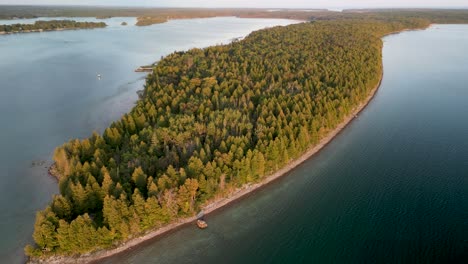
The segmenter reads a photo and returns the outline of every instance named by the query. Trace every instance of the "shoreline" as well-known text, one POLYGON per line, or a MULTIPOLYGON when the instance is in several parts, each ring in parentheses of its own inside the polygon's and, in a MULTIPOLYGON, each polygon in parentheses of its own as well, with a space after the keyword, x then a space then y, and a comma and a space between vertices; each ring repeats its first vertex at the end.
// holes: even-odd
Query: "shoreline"
POLYGON ((63 31, 80 30, 91 29, 102 28, 106 28, 104 27, 93 27, 89 28, 60 28, 48 30, 44 29, 22 30, 24 31, 14 31, 8 32, 4 31, 0 31, 0 35, 12 35, 16 34, 33 33, 43 33, 48 32, 63 31))
MULTIPOLYGON (((258 190, 272 182, 286 175, 304 162, 320 152, 326 146, 348 126, 369 104, 375 96, 382 83, 384 75, 383 62, 381 68, 381 72, 379 80, 375 87, 371 90, 366 98, 347 116, 333 129, 327 132, 327 135, 321 139, 316 145, 312 146, 297 158, 291 161, 286 165, 272 174, 264 177, 260 182, 249 184, 237 189, 226 197, 218 198, 201 207, 205 215, 212 213, 258 190)), ((113 248, 97 251, 79 256, 55 256, 44 259, 30 259, 27 263, 55 263, 59 264, 86 263, 90 263, 110 257, 126 251, 142 243, 171 232, 189 224, 193 224, 197 219, 196 215, 188 218, 181 218, 172 223, 156 229, 150 230, 140 236, 128 240, 120 244, 113 248)), ((387 36, 407 31, 428 29, 432 24, 422 28, 408 29, 387 33, 379 39, 383 40, 387 36)))
MULTIPOLYGON (((327 136, 321 139, 318 144, 312 147, 296 159, 291 161, 285 166, 271 175, 264 177, 260 182, 253 184, 248 184, 236 190, 227 197, 219 198, 214 200, 205 206, 201 207, 205 215, 212 213, 253 192, 286 175, 304 162, 318 153, 348 126, 356 117, 359 113, 363 111, 372 100, 380 87, 383 79, 383 69, 378 83, 370 92, 366 99, 362 102, 334 129, 328 132, 327 136)), ((197 220, 196 216, 180 219, 175 222, 152 231, 150 231, 142 236, 131 239, 114 248, 105 250, 97 251, 93 253, 86 254, 79 257, 53 257, 42 260, 34 260, 27 263, 61 263, 65 264, 70 263, 92 263, 123 252, 144 242, 178 229, 186 225, 191 224, 197 220)))
POLYGON ((349 125, 356 118, 359 113, 361 113, 372 100, 380 87, 383 79, 383 70, 379 80, 379 81, 375 87, 370 92, 366 99, 357 106, 354 111, 349 114, 337 127, 327 133, 325 137, 321 139, 317 145, 313 146, 307 150, 299 157, 291 161, 281 169, 263 178, 260 182, 252 184, 248 184, 245 186, 238 189, 228 197, 217 199, 202 208, 205 215, 207 215, 233 202, 238 200, 278 179, 279 179, 291 172, 297 167, 320 152, 325 147, 349 125))

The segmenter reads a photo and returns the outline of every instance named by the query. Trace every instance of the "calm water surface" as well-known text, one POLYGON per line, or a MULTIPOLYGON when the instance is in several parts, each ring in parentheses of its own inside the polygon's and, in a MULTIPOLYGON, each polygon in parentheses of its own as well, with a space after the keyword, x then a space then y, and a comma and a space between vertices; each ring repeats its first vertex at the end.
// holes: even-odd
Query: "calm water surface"
MULTIPOLYGON (((149 64, 174 51, 228 42, 235 38, 244 36, 252 31, 276 25, 284 25, 296 22, 289 20, 259 19, 241 19, 229 17, 207 19, 179 20, 147 27, 135 27, 136 18, 115 18, 102 20, 110 26, 102 29, 21 34, 0 36, 0 184, 0 263, 20 263, 24 261, 23 248, 31 239, 36 210, 43 208, 50 201, 52 194, 58 192, 56 181, 47 175, 46 166, 50 164, 51 153, 55 147, 72 138, 89 136, 93 130, 100 131, 130 109, 137 98, 136 91, 143 88, 145 74, 133 72, 138 66, 149 64), (123 21, 128 22, 129 26, 120 26, 123 21), (98 81, 97 74, 102 74, 102 79, 98 81)), ((33 20, 0 21, 0 24, 13 23, 33 23, 33 20)), ((75 18, 81 21, 97 21, 92 18, 75 18)))
POLYGON ((468 120, 466 116, 468 112, 468 26, 452 25, 436 25, 425 31, 407 32, 385 38, 384 53, 385 76, 380 90, 366 110, 342 133, 317 156, 311 159, 282 179, 228 208, 207 217, 209 228, 202 231, 191 225, 102 262, 107 263, 339 263, 468 263, 468 120))

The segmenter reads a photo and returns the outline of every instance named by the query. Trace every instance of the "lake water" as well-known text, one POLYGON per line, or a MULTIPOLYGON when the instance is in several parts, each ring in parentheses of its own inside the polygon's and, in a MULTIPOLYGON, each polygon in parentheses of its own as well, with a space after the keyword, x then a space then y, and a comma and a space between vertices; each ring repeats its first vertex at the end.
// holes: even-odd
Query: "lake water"
MULTIPOLYGON (((136 91, 143 89, 145 74, 133 72, 139 66, 149 64, 174 51, 229 42, 234 38, 246 36, 251 31, 273 26, 290 24, 296 21, 273 19, 240 19, 232 17, 171 21, 167 23, 145 27, 135 27, 136 18, 115 18, 100 20, 92 18, 75 18, 80 21, 104 21, 110 26, 103 29, 20 34, 0 36, 0 174, 0 263, 20 263, 24 261, 23 248, 31 239, 36 211, 45 207, 58 188, 55 180, 47 175, 47 168, 54 148, 72 138, 83 138, 90 135, 93 130, 101 131, 133 106, 137 96, 136 91), (125 21, 129 26, 119 25, 125 21), (103 77, 98 81, 97 74, 103 77)), ((0 21, 0 24, 15 23, 33 23, 34 20, 0 21)))
POLYGON ((345 263, 468 263, 468 117, 468 51, 468 25, 436 25, 427 30, 410 32, 386 37, 383 54, 385 74, 381 88, 369 106, 325 149, 280 180, 229 207, 207 217, 208 229, 201 231, 194 226, 188 226, 100 263, 345 263))

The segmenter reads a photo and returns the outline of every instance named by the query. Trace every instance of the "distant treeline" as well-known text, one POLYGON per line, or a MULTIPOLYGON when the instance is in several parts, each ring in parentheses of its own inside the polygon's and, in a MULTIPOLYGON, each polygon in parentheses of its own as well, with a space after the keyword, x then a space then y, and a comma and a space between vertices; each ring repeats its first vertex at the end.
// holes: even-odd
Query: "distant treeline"
POLYGON ((342 12, 335 12, 322 9, 313 10, 289 9, 278 9, 273 12, 266 9, 256 9, 238 8, 234 9, 220 8, 191 8, 124 8, 102 7, 75 7, 53 6, 2 6, 0 9, 0 19, 26 18, 43 17, 90 17, 105 18, 121 16, 128 17, 138 17, 137 24, 142 26, 165 22, 172 19, 207 18, 207 17, 228 16, 233 16, 247 18, 277 18, 303 20, 307 21, 312 20, 360 19, 380 19, 384 17, 392 20, 405 18, 417 18, 429 20, 433 23, 466 23, 468 20, 468 10, 455 9, 451 10, 421 9, 389 9, 345 10, 342 12))
POLYGON ((78 22, 71 20, 53 20, 49 21, 37 21, 33 24, 20 24, 4 25, 0 25, 0 32, 11 33, 31 32, 40 31, 49 31, 67 29, 78 29, 95 28, 99 28, 106 27, 106 24, 103 22, 78 22))

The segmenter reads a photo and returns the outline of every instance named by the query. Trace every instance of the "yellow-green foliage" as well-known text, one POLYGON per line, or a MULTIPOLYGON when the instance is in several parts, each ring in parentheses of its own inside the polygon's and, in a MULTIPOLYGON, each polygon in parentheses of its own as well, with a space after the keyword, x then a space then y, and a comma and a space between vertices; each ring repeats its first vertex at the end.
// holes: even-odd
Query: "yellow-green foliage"
POLYGON ((103 22, 78 22, 71 20, 53 20, 49 21, 37 21, 33 24, 20 24, 4 25, 0 25, 0 32, 8 32, 6 33, 14 32, 16 33, 41 30, 48 31, 60 29, 74 29, 95 28, 99 28, 106 27, 106 24, 103 22))
POLYGON ((34 235, 38 249, 26 248, 29 255, 68 254, 81 253, 103 248, 152 228, 160 226, 177 218, 195 214, 200 205, 214 196, 247 183, 258 181, 300 155, 339 124, 378 84, 382 71, 381 52, 383 35, 397 30, 426 26, 425 21, 404 18, 400 21, 353 19, 334 21, 321 21, 273 28, 254 32, 244 40, 227 45, 173 53, 158 63, 153 73, 148 76, 143 97, 130 112, 114 123, 101 135, 96 134, 85 140, 73 140, 58 148, 55 157, 58 172, 62 173, 60 180, 60 194, 46 210, 38 213, 34 235))

